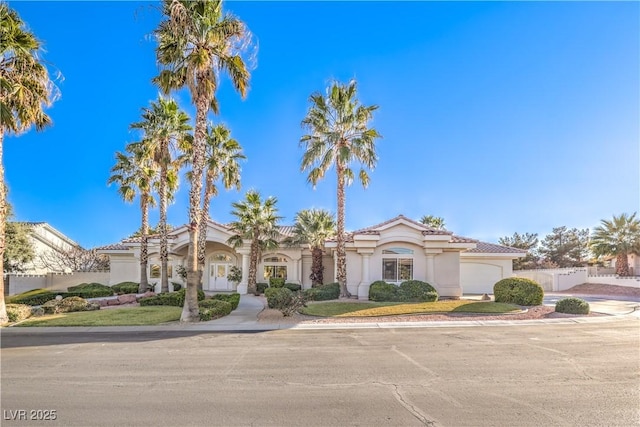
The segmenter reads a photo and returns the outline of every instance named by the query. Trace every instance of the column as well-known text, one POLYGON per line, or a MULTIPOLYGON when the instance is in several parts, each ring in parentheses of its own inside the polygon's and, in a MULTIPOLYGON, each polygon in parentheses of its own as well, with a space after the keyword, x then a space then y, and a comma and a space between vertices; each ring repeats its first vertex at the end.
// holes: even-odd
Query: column
POLYGON ((426 281, 431 284, 435 284, 435 255, 433 254, 426 254, 426 281))
POLYGON ((287 282, 298 284, 300 284, 299 277, 299 259, 292 259, 292 263, 291 264, 292 268, 292 272, 290 278, 289 276, 287 282))
POLYGON ((334 251, 332 255, 333 255, 334 267, 334 273, 333 282, 338 282, 337 275, 337 251, 334 251))
POLYGON ((237 286, 237 292, 241 294, 247 294, 248 286, 248 282, 249 260, 250 262, 249 251, 246 249, 242 249, 237 251, 238 253, 242 255, 242 277, 241 281, 237 286))
POLYGON ((358 286, 358 299, 363 300, 368 300, 369 290, 371 282, 370 277, 370 257, 374 250, 358 250, 358 252, 361 256, 361 278, 360 282, 358 286))

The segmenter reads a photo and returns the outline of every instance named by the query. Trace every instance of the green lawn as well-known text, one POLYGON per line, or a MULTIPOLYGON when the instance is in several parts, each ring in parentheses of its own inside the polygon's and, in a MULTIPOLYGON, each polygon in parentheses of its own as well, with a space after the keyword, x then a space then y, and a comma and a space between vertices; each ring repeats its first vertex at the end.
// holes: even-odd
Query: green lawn
POLYGON ((366 303, 344 302, 323 302, 310 304, 300 312, 304 314, 326 317, 365 317, 431 313, 470 313, 493 314, 501 314, 520 311, 520 307, 510 304, 487 302, 479 302, 464 300, 445 300, 436 302, 420 303, 386 303, 372 302, 366 303))
POLYGON ((98 310, 94 311, 76 312, 36 317, 32 317, 21 323, 16 325, 16 327, 66 326, 128 326, 155 325, 167 322, 178 321, 180 318, 182 307, 164 306, 149 306, 147 307, 142 307, 98 310))

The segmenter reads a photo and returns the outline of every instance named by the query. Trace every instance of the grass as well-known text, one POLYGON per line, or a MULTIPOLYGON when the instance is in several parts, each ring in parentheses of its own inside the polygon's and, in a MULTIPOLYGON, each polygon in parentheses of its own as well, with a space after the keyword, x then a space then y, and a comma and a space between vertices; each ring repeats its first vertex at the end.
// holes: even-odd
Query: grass
POLYGON ((381 303, 377 302, 363 303, 339 302, 327 302, 310 304, 301 310, 302 314, 326 317, 369 317, 411 314, 448 313, 504 314, 521 310, 518 306, 510 304, 490 302, 477 302, 465 300, 444 300, 435 302, 419 303, 381 303))
POLYGON ((7 304, 11 303, 15 300, 24 297, 29 297, 40 294, 45 294, 52 293, 52 291, 50 290, 43 289, 37 288, 39 289, 35 289, 18 294, 7 297, 6 298, 5 300, 7 304))
POLYGON ((67 313, 30 318, 15 326, 26 327, 72 326, 129 326, 152 325, 168 322, 176 321, 180 319, 182 308, 170 306, 150 306, 146 307, 127 308, 67 313))

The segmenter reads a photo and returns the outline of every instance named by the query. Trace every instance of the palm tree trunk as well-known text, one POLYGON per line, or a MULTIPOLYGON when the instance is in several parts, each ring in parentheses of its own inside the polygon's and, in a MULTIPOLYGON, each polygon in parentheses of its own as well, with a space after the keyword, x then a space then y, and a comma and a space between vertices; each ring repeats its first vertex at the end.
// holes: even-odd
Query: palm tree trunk
POLYGON ((203 205, 199 227, 198 244, 198 262, 200 277, 200 289, 203 285, 204 272, 206 257, 207 221, 209 216, 209 207, 213 192, 213 186, 211 185, 209 173, 207 173, 204 196, 203 201, 203 205))
POLYGON ((626 253, 618 253, 616 259, 616 275, 626 277, 624 276, 629 276, 629 270, 628 257, 626 253))
POLYGON ((148 207, 149 209, 148 196, 144 194, 140 196, 141 210, 141 231, 142 235, 141 242, 140 267, 140 280, 138 292, 143 293, 147 291, 149 285, 147 273, 148 257, 148 207))
POLYGON ((256 281, 258 259, 259 251, 259 242, 257 236, 256 238, 254 232, 254 237, 252 241, 250 253, 249 275, 248 278, 248 287, 247 292, 250 294, 257 294, 257 279, 256 281))
POLYGON ((4 268, 3 259, 4 261, 5 245, 6 242, 5 237, 6 211, 6 191, 4 178, 3 151, 4 127, 0 126, 0 273, 2 276, 0 279, 0 323, 4 323, 8 322, 8 317, 6 309, 5 298, 4 268))
POLYGON ((312 288, 323 284, 323 271, 324 269, 322 261, 323 253, 322 249, 318 247, 314 247, 311 249, 312 253, 312 264, 311 268, 312 274, 312 288))
POLYGON ((167 165, 163 146, 162 153, 163 153, 160 173, 159 194, 160 192, 159 211, 160 245, 161 277, 161 292, 169 292, 168 275, 168 249, 167 226, 167 165))
POLYGON ((346 253, 345 246, 345 223, 345 185, 344 166, 338 161, 336 166, 337 176, 337 273, 337 277, 340 287, 340 297, 345 298, 351 297, 351 295, 347 288, 346 253))
MULTIPOLYGON (((185 301, 180 321, 187 322, 195 322, 199 320, 199 310, 197 298, 197 293, 200 276, 198 272, 197 246, 198 238, 198 227, 201 209, 200 204, 201 200, 202 180, 204 165, 204 144, 206 136, 206 122, 209 103, 205 96, 199 96, 196 102, 196 119, 194 135, 192 161, 192 175, 190 195, 189 218, 190 222, 189 231, 189 241, 187 257, 187 279, 185 301)), ((197 83, 201 88, 206 80, 202 72, 197 77, 197 83)))

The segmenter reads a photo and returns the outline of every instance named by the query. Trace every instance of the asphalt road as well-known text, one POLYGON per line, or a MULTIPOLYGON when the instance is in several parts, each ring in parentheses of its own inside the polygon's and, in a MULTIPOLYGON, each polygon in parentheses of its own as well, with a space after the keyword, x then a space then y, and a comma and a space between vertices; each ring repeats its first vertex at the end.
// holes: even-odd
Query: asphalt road
POLYGON ((14 334, 2 336, 1 365, 2 426, 207 426, 211 425, 334 426, 356 425, 367 426, 630 426, 640 425, 640 319, 628 319, 605 323, 457 328, 277 331, 251 333, 167 332, 67 334, 14 334), (32 418, 53 418, 39 421, 32 418))

